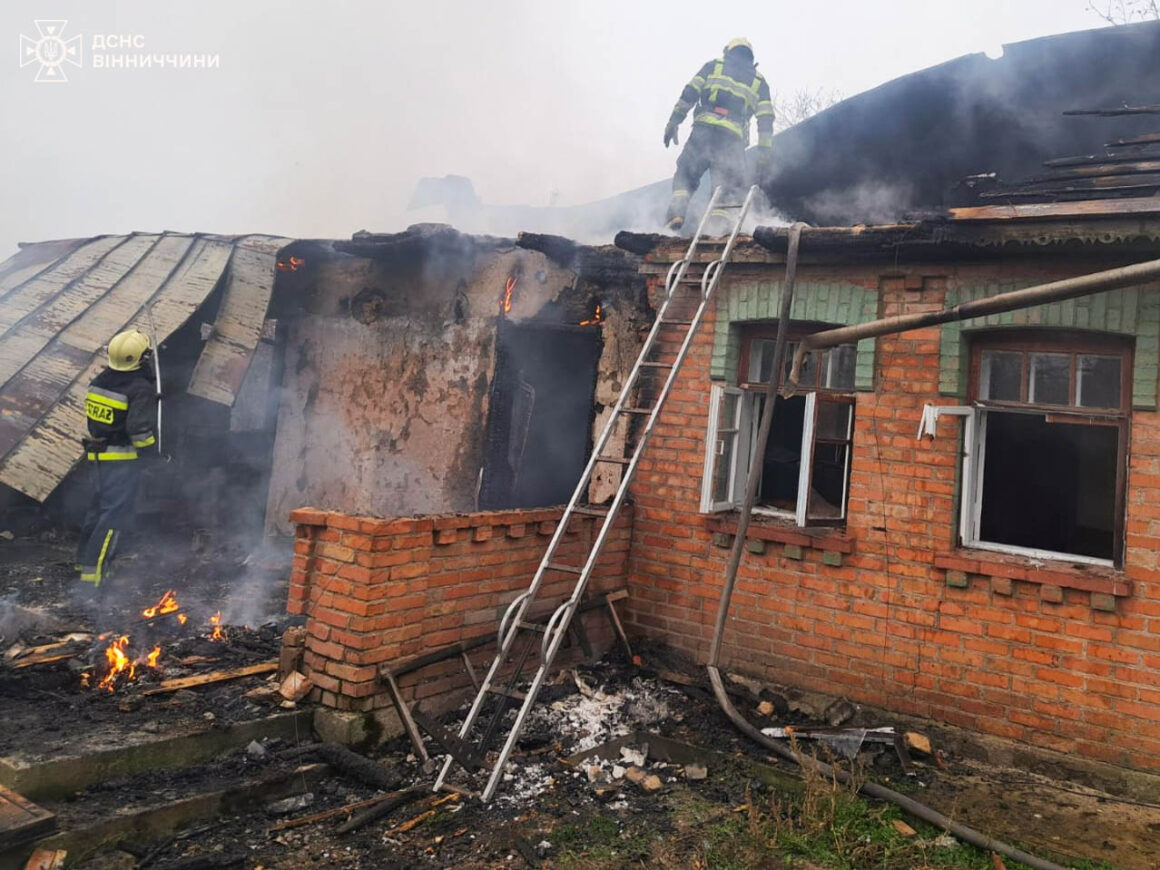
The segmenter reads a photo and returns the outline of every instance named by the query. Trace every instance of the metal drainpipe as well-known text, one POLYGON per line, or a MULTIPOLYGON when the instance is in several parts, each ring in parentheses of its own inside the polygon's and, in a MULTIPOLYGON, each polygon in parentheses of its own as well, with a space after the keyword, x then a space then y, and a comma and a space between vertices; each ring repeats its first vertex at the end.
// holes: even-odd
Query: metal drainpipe
MULTIPOLYGON (((721 595, 707 669, 714 693, 723 712, 744 735, 782 757, 800 765, 809 765, 825 776, 849 785, 853 781, 848 773, 811 757, 794 753, 781 743, 763 734, 736 709, 727 695, 719 669, 719 661, 725 626, 760 479, 760 464, 752 463, 748 474, 745 498, 737 519, 737 527, 721 595)), ((937 811, 907 796, 873 782, 859 785, 859 791, 868 796, 893 803, 913 816, 945 830, 962 840, 981 849, 999 853, 1038 870, 1066 870, 1062 866, 1027 853, 950 819, 937 811)), ((790 229, 784 282, 774 349, 774 359, 754 455, 762 455, 766 447, 778 394, 786 350, 786 328, 790 318, 801 235, 806 225, 796 222, 790 229)), ((1152 264, 1160 276, 1160 260, 1152 264)), ((844 331, 832 330, 818 336, 844 331)), ((801 362, 795 356, 795 367, 801 362)))

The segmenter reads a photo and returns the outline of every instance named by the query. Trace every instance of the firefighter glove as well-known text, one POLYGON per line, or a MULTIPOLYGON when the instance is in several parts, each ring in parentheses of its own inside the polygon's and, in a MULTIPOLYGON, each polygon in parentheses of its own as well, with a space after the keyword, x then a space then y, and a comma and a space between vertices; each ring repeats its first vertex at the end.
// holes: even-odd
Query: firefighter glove
POLYGON ((678 130, 679 122, 671 118, 665 128, 664 135, 664 147, 669 147, 670 143, 675 144, 679 144, 678 135, 678 130))

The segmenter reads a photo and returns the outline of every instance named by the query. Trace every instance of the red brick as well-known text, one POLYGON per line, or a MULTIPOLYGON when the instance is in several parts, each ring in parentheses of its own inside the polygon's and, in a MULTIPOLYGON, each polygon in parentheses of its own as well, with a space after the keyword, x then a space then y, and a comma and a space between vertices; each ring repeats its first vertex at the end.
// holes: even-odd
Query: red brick
POLYGON ((328 511, 307 507, 302 507, 291 511, 289 515, 289 521, 298 525, 317 526, 326 526, 329 515, 328 511))

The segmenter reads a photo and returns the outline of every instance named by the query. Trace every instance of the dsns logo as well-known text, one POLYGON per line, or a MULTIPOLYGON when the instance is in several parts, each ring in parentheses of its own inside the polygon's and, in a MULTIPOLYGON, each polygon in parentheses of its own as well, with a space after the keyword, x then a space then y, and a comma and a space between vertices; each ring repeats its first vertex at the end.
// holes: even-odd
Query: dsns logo
POLYGON ((67 20, 36 20, 34 24, 38 34, 37 39, 20 34, 20 49, 19 62, 21 68, 33 64, 40 65, 34 82, 43 83, 67 82, 64 66, 65 62, 77 67, 82 67, 83 38, 79 35, 65 39, 62 34, 67 26, 67 20))

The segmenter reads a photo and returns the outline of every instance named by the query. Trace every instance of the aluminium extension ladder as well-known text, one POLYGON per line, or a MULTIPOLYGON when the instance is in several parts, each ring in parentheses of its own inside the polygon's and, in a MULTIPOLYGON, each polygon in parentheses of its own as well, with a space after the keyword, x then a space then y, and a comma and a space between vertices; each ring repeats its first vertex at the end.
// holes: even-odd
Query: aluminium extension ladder
MULTIPOLYGON (((490 801, 503 775, 504 768, 574 616, 581 607, 582 596, 625 498, 631 481, 708 304, 713 295, 758 188, 751 187, 743 203, 718 206, 737 213, 721 257, 706 264, 700 278, 685 278, 703 240, 705 227, 721 193, 720 186, 713 193, 684 257, 672 264, 666 278, 664 300, 639 355, 566 508, 528 589, 509 604, 498 626, 498 650, 458 733, 460 742, 469 735, 489 694, 502 697, 479 745, 471 748, 474 758, 483 759, 494 731, 507 713, 509 700, 523 701, 482 794, 483 801, 490 801), (564 565, 553 560, 574 515, 604 518, 583 565, 564 565), (558 606, 544 625, 525 622, 525 617, 549 571, 577 577, 571 595, 558 606), (595 467, 605 462, 624 468, 613 502, 606 508, 583 505, 595 467), (635 414, 648 419, 629 458, 602 455, 619 421, 635 414), (651 408, 626 407, 643 371, 666 372, 667 377, 651 408), (673 362, 649 361, 662 329, 687 328, 673 362), (700 300, 691 319, 666 319, 680 286, 700 286, 700 300), (542 634, 540 664, 528 689, 523 694, 513 690, 537 634, 542 634), (506 681, 507 690, 499 687, 501 669, 512 658, 515 670, 506 681), (519 655, 511 655, 518 633, 531 634, 519 655)), ((442 788, 456 757, 448 754, 435 783, 436 792, 442 788)))

